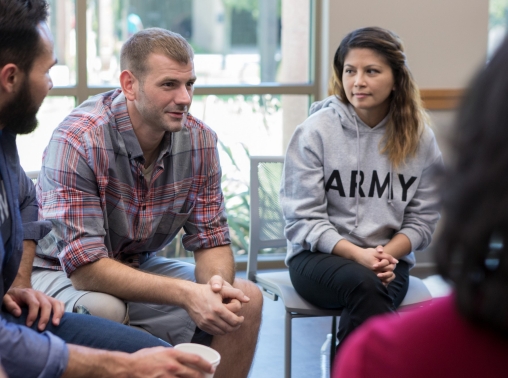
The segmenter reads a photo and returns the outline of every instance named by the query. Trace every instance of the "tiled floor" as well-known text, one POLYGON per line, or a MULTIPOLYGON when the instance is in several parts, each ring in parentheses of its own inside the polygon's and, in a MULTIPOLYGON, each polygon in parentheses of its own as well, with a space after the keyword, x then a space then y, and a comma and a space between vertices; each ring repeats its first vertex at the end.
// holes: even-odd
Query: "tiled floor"
MULTIPOLYGON (((259 342, 250 376, 252 378, 282 378, 284 374, 284 331, 285 311, 281 300, 275 302, 265 298, 263 313, 263 322, 261 328, 259 342)), ((303 377, 308 378, 321 377, 322 366, 321 347, 331 329, 331 318, 299 318, 293 320, 293 342, 292 377, 296 378, 303 377)), ((326 369, 328 361, 328 349, 324 359, 326 369)))
MULTIPOLYGON (((285 313, 282 301, 273 301, 264 297, 263 318, 258 345, 250 375, 249 378, 284 378, 284 335, 285 313)), ((320 378, 322 368, 321 347, 326 340, 326 336, 331 330, 331 318, 303 318, 293 319, 293 329, 292 378, 320 378)), ((325 364, 324 369, 328 367, 328 349, 323 360, 325 364)), ((238 272, 237 277, 245 278, 245 272, 238 272)))
MULTIPOLYGON (((323 357, 321 353, 321 347, 326 340, 326 336, 331 330, 331 318, 301 318, 293 320, 293 341, 292 378, 316 378, 327 377, 328 359, 328 349, 323 357)), ((281 300, 275 302, 265 297, 263 312, 263 322, 261 327, 259 343, 249 378, 282 378, 284 374, 284 329, 285 311, 281 300)), ((449 290, 446 284, 437 276, 431 276, 424 280, 433 296, 445 295, 449 290)), ((242 277, 241 272, 237 276, 242 277)))

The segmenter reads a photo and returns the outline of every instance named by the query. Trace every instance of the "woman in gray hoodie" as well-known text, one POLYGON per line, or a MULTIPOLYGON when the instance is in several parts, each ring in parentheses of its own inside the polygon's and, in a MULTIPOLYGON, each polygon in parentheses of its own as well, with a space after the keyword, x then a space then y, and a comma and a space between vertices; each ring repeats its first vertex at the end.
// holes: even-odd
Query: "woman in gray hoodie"
POLYGON ((418 89, 409 70, 401 41, 397 35, 385 29, 372 27, 355 30, 343 39, 334 57, 334 95, 312 105, 309 118, 295 130, 287 151, 280 196, 286 222, 285 233, 288 240, 287 262, 294 287, 307 301, 324 308, 343 308, 338 334, 339 342, 370 316, 395 311, 408 290, 409 270, 415 263, 413 251, 425 249, 429 244, 439 216, 439 199, 433 169, 442 167, 442 157, 431 129, 425 124, 426 116, 422 107, 418 89))

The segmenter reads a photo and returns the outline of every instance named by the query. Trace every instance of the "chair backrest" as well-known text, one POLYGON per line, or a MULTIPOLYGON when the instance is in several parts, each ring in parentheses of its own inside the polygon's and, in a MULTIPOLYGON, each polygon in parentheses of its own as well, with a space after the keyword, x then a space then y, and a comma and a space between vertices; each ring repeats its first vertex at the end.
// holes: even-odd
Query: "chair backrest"
POLYGON ((284 228, 285 222, 283 217, 279 199, 279 192, 284 162, 284 156, 250 156, 250 238, 248 255, 247 274, 248 278, 256 283, 257 261, 258 253, 261 249, 268 248, 278 248, 286 246, 286 239, 284 235, 284 228))

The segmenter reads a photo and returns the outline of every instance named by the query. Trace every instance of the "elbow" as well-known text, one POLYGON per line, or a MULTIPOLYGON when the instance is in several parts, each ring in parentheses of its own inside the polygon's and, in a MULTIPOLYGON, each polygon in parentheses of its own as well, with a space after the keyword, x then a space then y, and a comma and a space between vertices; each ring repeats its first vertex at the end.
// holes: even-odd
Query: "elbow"
POLYGON ((93 291, 94 289, 92 286, 93 281, 90 276, 88 266, 83 266, 78 268, 73 272, 71 273, 70 278, 73 286, 76 290, 80 290, 93 291))
POLYGON ((70 279, 74 288, 77 290, 89 290, 84 283, 84 280, 78 275, 74 273, 71 274, 70 279))

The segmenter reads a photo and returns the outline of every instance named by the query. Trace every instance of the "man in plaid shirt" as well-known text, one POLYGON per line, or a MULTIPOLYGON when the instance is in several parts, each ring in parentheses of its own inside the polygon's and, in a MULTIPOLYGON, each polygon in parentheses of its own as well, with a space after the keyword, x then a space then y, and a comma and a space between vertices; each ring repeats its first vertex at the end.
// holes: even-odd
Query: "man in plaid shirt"
POLYGON ((251 365, 260 324, 262 300, 260 292, 253 283, 235 278, 234 263, 220 182, 221 176, 216 134, 202 122, 189 114, 195 79, 192 48, 181 36, 163 29, 153 28, 136 33, 122 47, 120 89, 92 97, 77 108, 57 127, 43 156, 43 164, 37 185, 40 218, 52 221, 53 229, 46 237, 39 241, 32 279, 34 287, 65 302, 67 311, 82 311, 137 326, 173 344, 193 341, 211 345, 223 356, 215 377, 246 377, 251 365), (186 249, 194 252, 195 265, 156 256, 155 252, 169 244, 183 226, 185 233, 182 240, 186 249))

